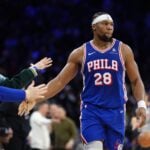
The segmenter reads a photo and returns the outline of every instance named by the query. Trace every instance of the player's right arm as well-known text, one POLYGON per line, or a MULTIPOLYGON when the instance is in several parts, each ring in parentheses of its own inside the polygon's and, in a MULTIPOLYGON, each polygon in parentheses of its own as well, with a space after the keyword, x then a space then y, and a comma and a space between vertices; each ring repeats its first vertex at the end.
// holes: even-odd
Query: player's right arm
POLYGON ((48 87, 48 92, 46 94, 46 98, 50 98, 54 96, 62 90, 76 75, 78 71, 81 64, 82 64, 83 52, 83 46, 82 46, 78 48, 73 51, 72 52, 69 57, 67 62, 65 66, 62 70, 53 80, 49 81, 47 85, 48 87))
POLYGON ((78 70, 82 63, 83 55, 83 46, 82 46, 72 51, 72 52, 69 56, 68 60, 65 66, 59 74, 53 79, 47 83, 47 87, 48 89, 45 95, 43 96, 46 98, 36 100, 36 101, 31 102, 27 103, 21 103, 19 107, 19 112, 17 113, 21 116, 28 113, 36 104, 37 103, 45 100, 54 96, 62 90, 66 85, 67 84, 74 78, 78 71, 78 70))

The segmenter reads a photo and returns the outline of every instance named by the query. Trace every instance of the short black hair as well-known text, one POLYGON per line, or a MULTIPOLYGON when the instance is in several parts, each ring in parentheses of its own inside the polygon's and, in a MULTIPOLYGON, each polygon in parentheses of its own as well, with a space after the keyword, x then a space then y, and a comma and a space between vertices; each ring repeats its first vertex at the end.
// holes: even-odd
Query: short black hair
POLYGON ((109 13, 103 12, 98 12, 94 14, 92 18, 92 21, 97 17, 101 15, 107 14, 109 13))

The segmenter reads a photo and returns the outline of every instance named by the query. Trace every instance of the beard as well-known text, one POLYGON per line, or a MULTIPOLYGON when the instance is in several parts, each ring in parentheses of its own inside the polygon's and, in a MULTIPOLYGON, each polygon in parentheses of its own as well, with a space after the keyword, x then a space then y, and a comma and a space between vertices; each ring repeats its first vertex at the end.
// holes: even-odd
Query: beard
POLYGON ((98 37, 101 41, 108 42, 112 42, 113 40, 112 36, 110 37, 109 37, 105 35, 98 35, 98 37))

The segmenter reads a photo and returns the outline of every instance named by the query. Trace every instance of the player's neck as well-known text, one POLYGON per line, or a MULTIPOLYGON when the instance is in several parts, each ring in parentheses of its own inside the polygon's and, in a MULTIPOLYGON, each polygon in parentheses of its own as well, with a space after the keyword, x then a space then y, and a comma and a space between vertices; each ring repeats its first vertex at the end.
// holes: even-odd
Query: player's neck
POLYGON ((102 50, 103 50, 111 46, 113 41, 113 40, 109 42, 103 41, 97 38, 94 38, 92 41, 93 44, 98 48, 102 50))

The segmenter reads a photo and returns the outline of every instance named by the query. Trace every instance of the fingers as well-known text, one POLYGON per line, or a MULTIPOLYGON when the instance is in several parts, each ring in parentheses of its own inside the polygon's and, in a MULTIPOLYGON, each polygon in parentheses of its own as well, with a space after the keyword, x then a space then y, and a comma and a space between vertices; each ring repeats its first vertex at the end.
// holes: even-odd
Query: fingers
POLYGON ((46 94, 48 89, 46 85, 44 84, 39 85, 34 87, 33 88, 31 84, 30 87, 27 88, 26 93, 26 99, 28 102, 33 100, 33 99, 37 100, 38 99, 44 99, 45 98, 45 94, 46 94))
POLYGON ((52 66, 51 62, 50 64, 46 64, 43 68, 47 68, 51 66, 52 66))
POLYGON ((40 70, 47 68, 51 66, 53 61, 52 60, 51 58, 46 57, 42 59, 37 63, 34 65, 40 70))
POLYGON ((37 103, 33 100, 31 103, 28 103, 27 107, 28 105, 27 110, 25 114, 26 115, 28 115, 31 110, 33 109, 36 104, 37 103))
POLYGON ((18 115, 21 116, 27 111, 27 105, 25 101, 23 101, 19 106, 18 111, 18 115))
POLYGON ((23 116, 26 111, 24 110, 26 109, 22 109, 22 110, 18 112, 19 117, 20 116, 23 116))
POLYGON ((42 59, 42 61, 44 64, 48 64, 53 62, 51 58, 48 58, 46 57, 42 59))
POLYGON ((29 88, 34 87, 35 83, 34 79, 28 87, 29 88))
POLYGON ((27 104, 27 108, 25 112, 24 113, 24 114, 26 117, 29 113, 31 109, 29 109, 29 104, 27 104))
POLYGON ((40 93, 46 93, 48 89, 48 87, 44 84, 40 84, 42 85, 39 85, 35 87, 39 92, 40 93))
POLYGON ((21 116, 25 115, 25 116, 29 114, 29 113, 33 108, 35 105, 36 104, 34 100, 31 101, 33 102, 27 102, 25 101, 20 104, 18 110, 18 115, 21 116))
POLYGON ((44 57, 46 58, 42 59, 41 64, 42 69, 47 68, 51 66, 52 66, 52 59, 50 58, 44 57))
POLYGON ((24 114, 26 117, 30 112, 30 110, 27 110, 24 114))
POLYGON ((40 89, 46 89, 44 88, 48 89, 47 88, 46 84, 41 84, 37 86, 35 86, 35 88, 40 89))
POLYGON ((136 114, 138 126, 139 128, 143 126, 145 124, 146 120, 146 110, 144 108, 141 107, 137 108, 136 113, 136 114))

